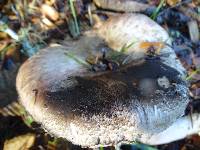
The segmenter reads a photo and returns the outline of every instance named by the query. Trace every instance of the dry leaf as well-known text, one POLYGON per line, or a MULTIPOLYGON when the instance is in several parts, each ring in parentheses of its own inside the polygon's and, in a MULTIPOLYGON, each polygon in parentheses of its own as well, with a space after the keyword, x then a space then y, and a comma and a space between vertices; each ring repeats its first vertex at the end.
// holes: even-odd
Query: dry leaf
POLYGON ((171 6, 173 6, 182 1, 180 0, 167 0, 167 4, 171 6))
POLYGON ((19 46, 18 45, 14 45, 10 47, 9 47, 6 53, 6 56, 13 59, 15 62, 20 62, 20 55, 19 46))
POLYGON ((59 14, 54 7, 50 6, 46 4, 44 4, 41 6, 41 10, 42 14, 43 14, 47 17, 54 21, 58 20, 59 18, 59 14))
POLYGON ((164 43, 162 42, 141 42, 140 44, 140 48, 144 49, 148 49, 149 47, 153 46, 158 48, 159 47, 163 48, 164 47, 164 43))
POLYGON ((159 54, 160 50, 164 47, 164 43, 162 42, 141 42, 139 46, 139 48, 143 49, 147 51, 151 48, 153 47, 155 51, 155 53, 159 54))
POLYGON ((45 0, 45 3, 49 5, 51 5, 55 4, 56 0, 45 0))
POLYGON ((30 148, 32 145, 33 147, 33 145, 35 141, 35 134, 31 134, 29 133, 27 134, 15 137, 13 139, 7 140, 5 141, 4 146, 4 150, 26 150, 30 148))
POLYGON ((55 26, 50 20, 46 18, 42 18, 42 22, 47 26, 50 27, 54 27, 55 26))
POLYGON ((0 41, 0 52, 6 47, 8 43, 5 41, 0 41))
POLYGON ((0 39, 3 39, 8 38, 8 34, 4 32, 0 32, 0 39))
POLYGON ((200 4, 200 0, 192 0, 193 3, 197 6, 199 6, 200 4))

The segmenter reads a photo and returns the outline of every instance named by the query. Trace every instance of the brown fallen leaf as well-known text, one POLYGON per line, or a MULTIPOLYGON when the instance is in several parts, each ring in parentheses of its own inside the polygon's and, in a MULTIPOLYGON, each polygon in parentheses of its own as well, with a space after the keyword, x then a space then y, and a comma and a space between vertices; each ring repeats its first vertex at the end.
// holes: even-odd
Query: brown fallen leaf
POLYGON ((5 41, 0 41, 0 52, 4 49, 5 49, 8 43, 5 41))
POLYGON ((46 4, 44 4, 40 7, 42 8, 40 9, 43 15, 44 15, 50 19, 54 21, 58 20, 59 18, 59 14, 55 8, 46 4))
POLYGON ((29 133, 27 134, 15 137, 9 140, 6 140, 4 144, 4 148, 2 149, 7 150, 26 150, 30 148, 32 145, 33 147, 33 145, 35 141, 36 135, 31 133, 29 133))
POLYGON ((141 49, 145 49, 148 54, 148 52, 152 47, 154 49, 156 54, 159 54, 161 49, 164 47, 164 43, 162 42, 141 42, 139 46, 141 49))
POLYGON ((193 3, 197 6, 199 6, 200 4, 200 0, 192 0, 193 3))
POLYGON ((145 49, 147 49, 151 46, 159 47, 163 48, 164 47, 164 43, 162 42, 141 42, 140 44, 140 48, 145 49))
POLYGON ((51 5, 55 4, 56 0, 45 0, 45 3, 49 5, 51 5))
POLYGON ((168 0, 166 1, 168 5, 173 6, 182 1, 180 0, 168 0))
POLYGON ((4 32, 0 32, 0 39, 3 39, 8 38, 8 34, 4 32))
POLYGON ((55 27, 55 26, 52 21, 51 22, 48 18, 44 17, 43 19, 42 17, 42 24, 43 22, 45 26, 46 25, 48 27, 55 27))

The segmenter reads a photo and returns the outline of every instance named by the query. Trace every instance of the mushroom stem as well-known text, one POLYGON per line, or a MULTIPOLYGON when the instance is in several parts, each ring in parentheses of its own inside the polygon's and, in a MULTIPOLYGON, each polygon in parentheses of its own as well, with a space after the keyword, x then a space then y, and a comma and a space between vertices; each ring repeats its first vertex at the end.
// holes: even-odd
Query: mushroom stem
POLYGON ((171 141, 176 141, 184 138, 190 135, 194 134, 198 134, 200 130, 200 115, 199 113, 195 113, 190 116, 189 115, 181 118, 179 119, 168 128, 162 132, 158 134, 156 134, 149 138, 144 141, 143 142, 147 144, 154 145, 158 145, 173 142, 171 141))

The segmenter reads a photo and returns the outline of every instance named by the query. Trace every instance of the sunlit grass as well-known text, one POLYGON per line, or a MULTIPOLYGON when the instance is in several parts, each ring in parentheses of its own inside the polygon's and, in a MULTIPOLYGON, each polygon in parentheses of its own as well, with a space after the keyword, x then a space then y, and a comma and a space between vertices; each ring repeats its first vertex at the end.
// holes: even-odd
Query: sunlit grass
POLYGON ((74 20, 75 26, 75 30, 78 36, 80 34, 80 30, 79 27, 76 13, 73 2, 75 1, 73 0, 69 0, 70 7, 72 15, 74 20))
POLYGON ((79 64, 84 66, 88 68, 90 67, 88 63, 86 61, 79 58, 72 53, 68 52, 66 52, 65 55, 77 62, 79 64))
POLYGON ((163 6, 165 2, 165 0, 161 0, 158 6, 155 10, 151 16, 151 17, 154 21, 158 15, 160 10, 163 6))
POLYGON ((186 77, 187 82, 188 80, 192 80, 194 76, 195 75, 200 73, 200 68, 197 69, 191 72, 189 76, 186 77))

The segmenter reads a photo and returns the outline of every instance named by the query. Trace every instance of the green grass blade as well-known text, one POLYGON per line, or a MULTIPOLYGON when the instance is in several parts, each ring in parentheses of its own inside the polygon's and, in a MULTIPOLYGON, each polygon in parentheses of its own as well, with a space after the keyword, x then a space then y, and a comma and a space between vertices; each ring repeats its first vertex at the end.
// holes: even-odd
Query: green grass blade
POLYGON ((166 0, 161 0, 158 6, 151 16, 152 19, 155 20, 157 16, 165 1, 166 0))
POLYGON ((72 15, 74 19, 76 31, 79 36, 80 32, 78 24, 76 12, 74 7, 73 0, 69 0, 70 7, 72 15))
POLYGON ((73 54, 69 52, 66 52, 65 55, 74 60, 78 63, 88 68, 90 68, 89 64, 85 63, 87 62, 85 61, 81 59, 80 59, 73 54))

